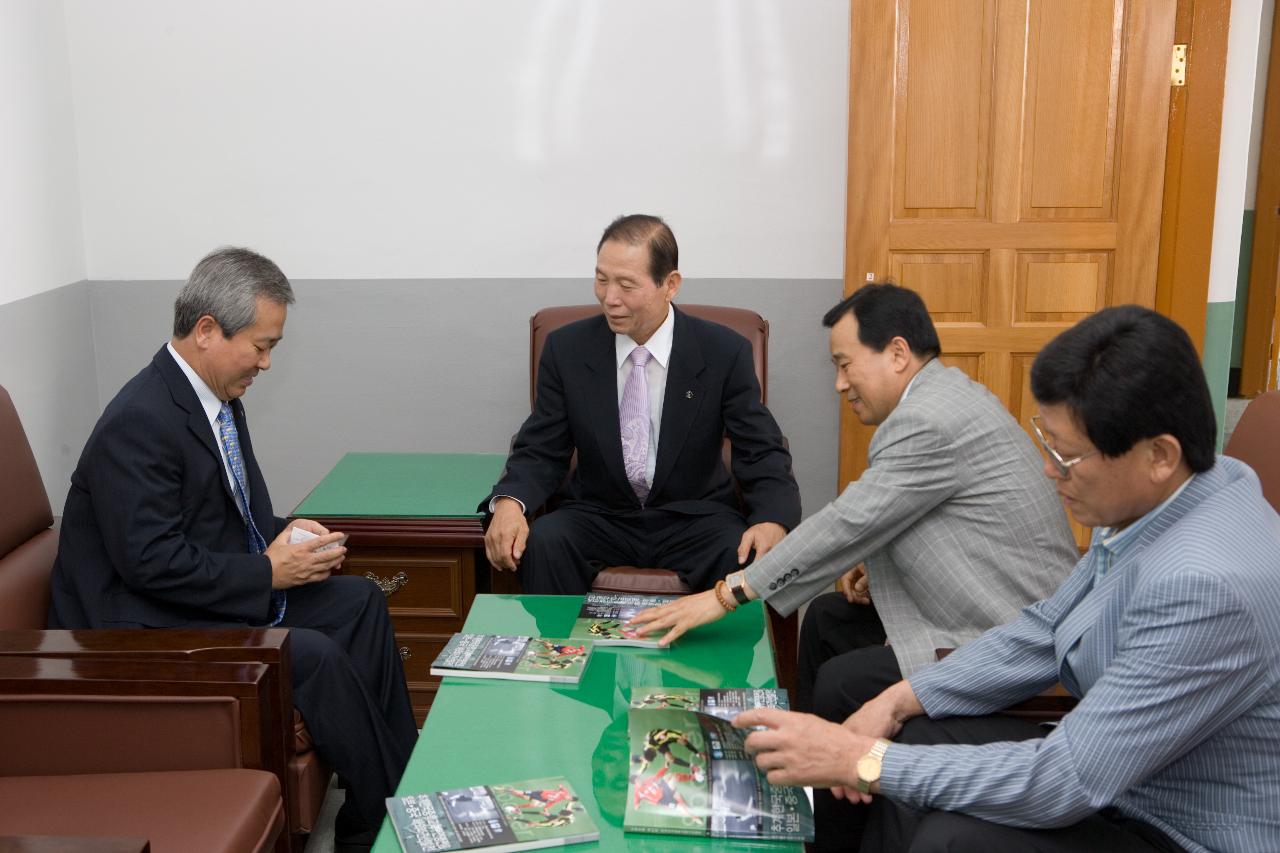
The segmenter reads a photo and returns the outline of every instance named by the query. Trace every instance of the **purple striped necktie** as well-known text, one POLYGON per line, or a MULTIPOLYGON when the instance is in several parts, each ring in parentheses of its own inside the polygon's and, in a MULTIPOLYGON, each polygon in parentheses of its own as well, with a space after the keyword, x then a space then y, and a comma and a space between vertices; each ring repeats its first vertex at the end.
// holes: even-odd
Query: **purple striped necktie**
POLYGON ((637 346, 629 356, 633 366, 625 384, 619 410, 621 437, 625 470, 628 479, 642 505, 648 497, 649 487, 645 478, 648 454, 650 431, 650 411, 648 387, 645 366, 652 355, 642 346, 637 346))

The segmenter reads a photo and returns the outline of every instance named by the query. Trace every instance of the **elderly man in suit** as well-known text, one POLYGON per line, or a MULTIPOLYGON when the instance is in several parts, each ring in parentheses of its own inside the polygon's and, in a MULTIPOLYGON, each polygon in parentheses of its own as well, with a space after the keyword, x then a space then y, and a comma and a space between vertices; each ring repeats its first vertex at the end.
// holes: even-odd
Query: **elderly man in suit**
POLYGON ((274 515, 267 488, 255 458, 241 398, 260 372, 270 368, 272 351, 281 338, 293 288, 275 263, 246 249, 223 248, 200 260, 175 302, 173 337, 107 406, 89 438, 71 479, 52 579, 51 626, 69 628, 232 627, 275 625, 289 628, 294 699, 319 751, 347 782, 347 799, 336 822, 337 850, 368 849, 417 737, 416 729, 384 599, 376 586, 363 578, 330 576, 345 554, 340 535, 310 520, 288 521, 274 515), (291 545, 294 526, 318 536, 291 545))
POLYGON ((1209 393, 1193 344, 1177 324, 1145 308, 1125 306, 1102 311, 1060 335, 1037 356, 1030 383, 1040 411, 1034 425, 1046 455, 1044 469, 1078 522, 1095 527, 1091 548, 1056 594, 866 703, 841 726, 801 714, 743 713, 735 724, 768 726, 747 739, 759 765, 777 783, 829 786, 872 809, 861 850, 962 851, 1280 851, 1280 542, 1280 518, 1265 501, 1254 472, 1238 461, 1214 455, 1216 428, 1209 393), (1059 681, 1081 701, 1052 731, 995 713, 1059 681))
POLYGON ((913 291, 890 284, 868 284, 832 308, 825 317, 837 387, 862 423, 878 425, 869 450, 869 468, 833 502, 808 518, 764 559, 727 579, 724 590, 687 598, 636 617, 646 633, 665 629, 664 643, 697 625, 721 617, 734 602, 759 597, 785 615, 822 592, 853 565, 866 563, 841 581, 856 588, 854 604, 837 592, 821 596, 809 608, 802 631, 797 708, 847 716, 848 709, 935 659, 935 648, 956 646, 1013 617, 1021 607, 1048 594, 1065 577, 1077 555, 1060 501, 1040 474, 1040 458, 1027 435, 986 388, 937 360, 940 343, 923 301, 913 291))
POLYGON ((533 412, 521 427, 501 479, 478 509, 491 514, 485 537, 487 557, 497 569, 517 569, 525 593, 579 594, 589 590, 594 576, 606 565, 628 564, 672 567, 693 589, 704 589, 735 568, 767 553, 800 518, 799 494, 778 425, 761 402, 749 341, 723 326, 688 316, 671 304, 681 287, 677 245, 672 231, 658 216, 634 215, 618 218, 606 229, 597 246, 595 294, 603 313, 553 331, 547 338, 540 361, 533 412), (574 451, 578 454, 566 502, 529 525, 526 514, 541 508, 563 483, 574 451), (741 488, 745 516, 721 457, 724 435, 731 440, 733 474, 741 488))

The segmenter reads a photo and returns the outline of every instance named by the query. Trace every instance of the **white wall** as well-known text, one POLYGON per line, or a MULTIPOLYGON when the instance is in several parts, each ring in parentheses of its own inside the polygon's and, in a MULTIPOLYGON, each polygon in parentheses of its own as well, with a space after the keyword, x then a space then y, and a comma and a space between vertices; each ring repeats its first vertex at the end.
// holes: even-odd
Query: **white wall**
MULTIPOLYGON (((82 280, 85 274, 72 95, 62 3, 57 0, 5 0, 0 3, 0 305, 82 280)), ((0 384, 8 372, 0 365, 0 384)))
MULTIPOLYGON (((1224 87, 1220 153, 1210 268, 1208 302, 1233 302, 1235 298, 1241 247, 1242 212, 1246 207, 1251 139, 1254 121, 1255 86, 1265 87, 1265 78, 1257 81, 1260 25, 1263 17, 1264 0, 1235 0, 1231 5, 1224 87)), ((1230 329, 1226 329, 1226 347, 1230 348, 1230 329)), ((1206 347, 1222 341, 1218 340, 1206 342, 1206 347)))
POLYGON ((1252 125, 1250 138, 1245 203, 1245 209, 1253 210, 1255 206, 1261 147, 1261 142, 1270 56, 1270 46, 1275 10, 1275 0, 1262 0, 1259 23, 1256 68, 1254 76, 1255 84, 1252 125))
POLYGON ((666 215, 680 239, 684 273, 695 277, 839 278, 842 272, 849 0, 484 0, 344 2, 227 0, 175 3, 168 0, 67 0, 67 19, 78 114, 88 276, 93 279, 185 278, 195 260, 217 243, 245 243, 267 253, 294 278, 588 277, 599 232, 618 213, 644 211, 666 215))

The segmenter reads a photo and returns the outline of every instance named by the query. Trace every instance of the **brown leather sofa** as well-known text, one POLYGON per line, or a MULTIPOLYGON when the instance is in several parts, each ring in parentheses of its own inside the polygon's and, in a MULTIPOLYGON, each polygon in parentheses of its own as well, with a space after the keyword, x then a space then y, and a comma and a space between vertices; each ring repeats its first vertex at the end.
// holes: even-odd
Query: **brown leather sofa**
POLYGON ((154 853, 189 851, 286 851, 285 816, 278 778, 269 771, 241 767, 241 737, 267 726, 267 666, 260 664, 195 664, 188 662, 150 662, 144 674, 134 662, 118 660, 93 661, 7 656, 0 658, 0 804, 0 836, 120 836, 148 839, 154 853))
POLYGON ((62 631, 44 630, 49 602, 49 579, 58 543, 51 510, 33 455, 9 394, 0 386, 0 659, 38 656, 68 659, 79 662, 121 660, 142 677, 154 667, 215 662, 256 663, 266 667, 262 677, 268 692, 266 724, 259 732, 243 730, 234 744, 241 757, 229 767, 263 769, 274 775, 284 795, 286 826, 285 845, 300 851, 318 816, 332 772, 313 749, 310 737, 292 705, 287 629, 62 631))
POLYGON ((49 602, 49 575, 56 555, 57 541, 50 504, 31 450, 8 392, 0 386, 0 628, 13 627, 44 628, 49 602))
MULTIPOLYGON (((762 403, 768 400, 767 369, 769 333, 769 322, 752 310, 733 307, 682 303, 677 307, 689 315, 725 325, 745 337, 752 345, 755 372, 760 385, 762 403)), ((650 567, 615 566, 606 568, 597 575, 592 588, 599 592, 629 592, 653 595, 685 595, 692 592, 675 572, 664 568, 650 567)), ((540 310, 530 318, 530 406, 534 402, 538 367, 547 335, 565 324, 600 314, 600 305, 551 306, 540 310)), ((769 609, 770 625, 774 641, 779 685, 793 689, 798 640, 798 615, 783 617, 769 609)), ((726 467, 731 471, 731 447, 726 438, 723 453, 726 467)))

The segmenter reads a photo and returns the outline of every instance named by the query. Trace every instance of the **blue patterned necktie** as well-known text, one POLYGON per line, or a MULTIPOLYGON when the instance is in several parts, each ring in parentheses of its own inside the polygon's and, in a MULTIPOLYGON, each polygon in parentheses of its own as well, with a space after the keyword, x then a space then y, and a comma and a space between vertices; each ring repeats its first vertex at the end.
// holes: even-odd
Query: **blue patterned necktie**
MULTIPOLYGON (((249 509, 243 460, 237 430, 230 404, 224 401, 218 414, 219 430, 222 443, 235 484, 235 495, 238 506, 246 524, 248 552, 261 555, 266 549, 266 541, 257 529, 249 509)), ((280 624, 284 616, 286 607, 286 595, 284 590, 273 590, 271 596, 272 610, 275 616, 269 624, 273 626, 280 624)))

